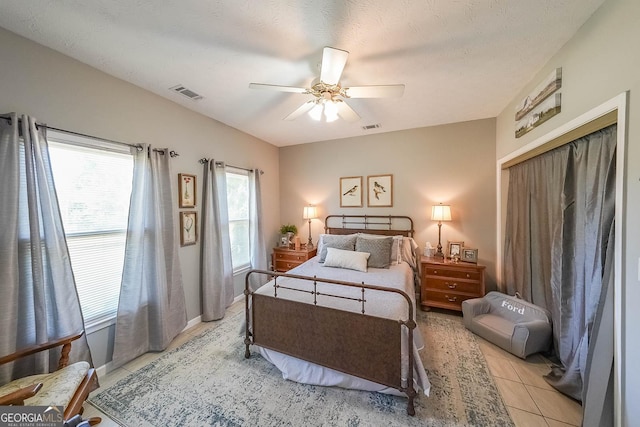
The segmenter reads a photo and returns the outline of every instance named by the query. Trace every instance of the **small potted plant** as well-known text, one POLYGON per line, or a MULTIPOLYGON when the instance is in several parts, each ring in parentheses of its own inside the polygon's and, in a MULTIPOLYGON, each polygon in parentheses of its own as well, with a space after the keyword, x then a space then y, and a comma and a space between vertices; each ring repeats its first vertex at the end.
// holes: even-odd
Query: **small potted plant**
POLYGON ((296 235, 298 230, 297 229, 296 225, 290 224, 281 225, 280 232, 282 236, 281 241, 281 245, 284 246, 288 246, 292 243, 292 238, 296 235))

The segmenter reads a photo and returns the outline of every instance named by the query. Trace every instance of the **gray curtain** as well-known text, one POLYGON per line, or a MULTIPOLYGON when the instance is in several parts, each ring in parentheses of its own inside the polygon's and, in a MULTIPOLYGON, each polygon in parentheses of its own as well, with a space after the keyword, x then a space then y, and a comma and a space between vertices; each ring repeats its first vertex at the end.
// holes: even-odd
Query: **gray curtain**
MULTIPOLYGON (((84 330, 84 323, 71 265, 51 169, 44 126, 37 126, 34 118, 11 113, 0 120, 0 217, 2 231, 0 235, 0 275, 2 282, 2 297, 0 301, 0 323, 2 327, 0 338, 0 355, 10 354, 20 349, 76 333, 84 330)), ((49 372, 56 369, 60 353, 60 348, 46 352, 41 352, 23 361, 0 366, 0 384, 31 374, 49 372)), ((71 363, 82 360, 92 363, 90 351, 85 336, 73 343, 70 358, 71 363)))
MULTIPOLYGON (((255 168, 249 176, 249 189, 250 197, 249 210, 250 220, 251 268, 256 269, 268 270, 268 265, 266 249, 263 231, 260 181, 261 171, 255 168)), ((250 278, 250 286, 252 290, 256 290, 268 281, 268 276, 253 274, 250 278)))
POLYGON ((563 218, 559 202, 563 187, 564 177, 569 152, 566 146, 561 149, 546 153, 523 163, 514 166, 509 169, 509 176, 504 257, 504 275, 507 293, 513 295, 517 292, 528 301, 547 308, 552 305, 551 279, 552 253, 551 249, 556 228, 563 218))
POLYGON ((546 378, 553 386, 568 395, 583 402, 585 408, 591 405, 600 406, 606 403, 587 400, 585 384, 590 384, 590 396, 605 395, 608 381, 600 381, 598 385, 588 379, 592 371, 611 371, 612 356, 606 361, 594 353, 594 343, 613 333, 606 308, 609 284, 612 280, 613 238, 615 199, 616 126, 613 125, 545 154, 510 168, 509 197, 507 205, 507 217, 504 266, 508 293, 518 291, 528 300, 549 309, 552 313, 554 346, 559 365, 546 378), (605 386, 605 392, 595 392, 598 386, 605 386), (597 362, 597 366, 587 361, 597 362))
POLYGON ((220 319, 224 316, 226 308, 232 304, 234 298, 233 279, 233 268, 232 264, 227 201, 226 168, 223 163, 216 164, 215 160, 209 160, 204 165, 203 178, 204 176, 201 236, 201 271, 200 275, 202 310, 201 321, 210 321, 220 319))
POLYGON ((114 366, 119 366, 149 351, 163 351, 176 335, 182 331, 187 324, 184 292, 178 252, 177 224, 174 214, 174 189, 168 150, 155 150, 145 145, 143 150, 135 154, 132 191, 121 288, 117 315, 113 359, 114 366))

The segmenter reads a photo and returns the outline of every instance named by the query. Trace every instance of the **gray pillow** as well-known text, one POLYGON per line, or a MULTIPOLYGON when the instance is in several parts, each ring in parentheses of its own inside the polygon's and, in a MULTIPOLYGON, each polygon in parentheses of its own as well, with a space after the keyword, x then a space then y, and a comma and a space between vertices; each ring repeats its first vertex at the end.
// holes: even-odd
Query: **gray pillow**
POLYGON ((371 254, 368 260, 368 267, 379 268, 389 268, 391 261, 392 246, 393 242, 393 237, 391 236, 384 238, 377 238, 369 239, 359 236, 358 236, 356 241, 355 250, 359 252, 366 252, 371 254))
POLYGON ((323 245, 319 261, 320 263, 324 263, 327 255, 327 248, 333 248, 353 251, 355 247, 356 235, 323 235, 323 245))

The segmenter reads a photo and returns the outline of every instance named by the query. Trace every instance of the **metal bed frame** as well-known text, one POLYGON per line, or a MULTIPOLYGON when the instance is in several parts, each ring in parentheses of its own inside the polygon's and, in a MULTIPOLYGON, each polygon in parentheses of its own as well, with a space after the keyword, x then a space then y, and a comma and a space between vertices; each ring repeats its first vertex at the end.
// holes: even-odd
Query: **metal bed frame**
MULTIPOLYGON (((413 349, 413 335, 416 324, 414 320, 414 308, 411 298, 404 291, 378 286, 262 270, 250 270, 245 277, 245 357, 250 358, 249 346, 253 344, 396 389, 408 396, 407 411, 408 415, 415 415, 414 402, 416 394, 413 383, 414 354, 413 349), (367 292, 376 291, 400 294, 406 302, 406 319, 389 319, 366 314, 367 292), (348 311, 317 305, 317 299, 319 295, 350 300, 360 305, 360 313, 348 311), (249 279, 254 273, 273 277, 273 295, 257 294, 250 289, 249 279), (357 298, 334 295, 320 291, 317 284, 328 284, 359 288, 361 296, 357 298), (297 289, 280 285, 277 280, 282 277, 286 277, 313 282, 313 291, 297 289), (309 294, 310 302, 299 302, 278 297, 278 289, 287 289, 309 294), (402 333, 407 333, 406 352, 408 361, 405 384, 402 380, 402 333)), ((413 236, 413 223, 410 217, 399 216, 331 215, 325 219, 325 230, 332 234, 348 234, 365 231, 372 234, 413 236), (335 222, 337 217, 342 227, 331 227, 328 222, 335 222), (397 222, 408 223, 408 227, 392 228, 397 222)))

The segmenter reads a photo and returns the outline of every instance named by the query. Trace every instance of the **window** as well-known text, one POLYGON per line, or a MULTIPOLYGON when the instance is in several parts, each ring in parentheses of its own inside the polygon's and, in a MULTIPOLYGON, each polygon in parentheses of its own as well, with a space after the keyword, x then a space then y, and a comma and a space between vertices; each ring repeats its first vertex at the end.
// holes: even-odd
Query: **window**
POLYGON ((250 267, 250 250, 249 227, 249 179, 247 171, 233 169, 227 171, 226 175, 227 183, 227 194, 229 221, 230 239, 231 244, 232 260, 234 272, 250 267))
POLYGON ((133 170, 133 158, 127 147, 109 147, 108 151, 102 142, 98 143, 88 139, 74 137, 67 141, 66 135, 59 138, 49 137, 49 149, 55 185, 75 279, 85 323, 91 325, 113 318, 117 311, 122 274, 133 170))

